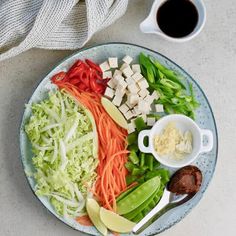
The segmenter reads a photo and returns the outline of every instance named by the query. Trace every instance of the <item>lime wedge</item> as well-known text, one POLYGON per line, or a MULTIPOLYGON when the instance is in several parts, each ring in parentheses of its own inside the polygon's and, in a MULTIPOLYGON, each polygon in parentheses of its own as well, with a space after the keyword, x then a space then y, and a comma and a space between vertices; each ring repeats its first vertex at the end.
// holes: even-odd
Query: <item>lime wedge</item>
POLYGON ((98 203, 93 199, 92 198, 88 198, 86 202, 86 209, 89 216, 94 225, 101 234, 105 236, 107 235, 107 229, 105 225, 103 223, 100 218, 100 207, 98 203))
POLYGON ((119 215, 111 211, 104 209, 106 208, 101 207, 100 210, 100 218, 101 220, 107 228, 113 231, 120 233, 127 233, 131 232, 133 228, 135 225, 136 224, 119 215))
POLYGON ((111 118, 120 126, 125 129, 129 128, 128 127, 127 121, 126 120, 122 114, 118 109, 111 101, 104 97, 102 97, 101 100, 101 102, 104 108, 111 118))

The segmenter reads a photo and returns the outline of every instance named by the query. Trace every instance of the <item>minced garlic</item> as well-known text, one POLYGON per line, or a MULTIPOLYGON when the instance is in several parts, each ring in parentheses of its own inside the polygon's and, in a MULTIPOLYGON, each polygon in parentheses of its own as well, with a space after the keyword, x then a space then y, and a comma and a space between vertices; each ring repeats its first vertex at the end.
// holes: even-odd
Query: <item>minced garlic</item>
POLYGON ((171 122, 167 124, 167 125, 164 129, 163 133, 159 135, 156 135, 154 139, 154 147, 159 156, 169 156, 176 159, 181 159, 187 154, 188 154, 192 152, 192 135, 190 131, 185 131, 187 132, 183 133, 178 129, 176 127, 174 122, 171 122))

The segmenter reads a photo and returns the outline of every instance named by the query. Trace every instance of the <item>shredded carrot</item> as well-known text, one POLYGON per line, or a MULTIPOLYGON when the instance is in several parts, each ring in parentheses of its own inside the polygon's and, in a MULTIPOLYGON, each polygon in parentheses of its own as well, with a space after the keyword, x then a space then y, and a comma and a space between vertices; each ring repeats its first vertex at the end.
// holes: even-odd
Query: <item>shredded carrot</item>
POLYGON ((125 168, 125 164, 127 161, 127 157, 128 151, 126 150, 127 146, 126 138, 127 136, 127 131, 116 124, 113 120, 107 113, 103 107, 101 103, 101 95, 89 92, 81 91, 70 83, 66 82, 57 81, 53 81, 60 89, 64 89, 88 109, 92 113, 95 120, 96 125, 98 134, 98 153, 99 163, 97 169, 97 177, 95 185, 95 189, 92 189, 92 191, 99 201, 102 206, 109 210, 116 212, 116 197, 129 188, 131 186, 127 186, 126 181, 127 169, 125 168))
POLYGON ((76 218, 76 221, 82 225, 85 226, 93 226, 93 224, 88 216, 89 215, 83 215, 85 216, 80 216, 76 218))

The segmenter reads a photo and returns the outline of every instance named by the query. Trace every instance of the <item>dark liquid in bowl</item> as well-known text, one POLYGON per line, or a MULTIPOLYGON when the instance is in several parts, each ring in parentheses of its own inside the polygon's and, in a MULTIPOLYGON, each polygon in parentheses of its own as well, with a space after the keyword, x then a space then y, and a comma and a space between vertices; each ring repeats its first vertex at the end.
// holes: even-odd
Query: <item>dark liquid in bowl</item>
POLYGON ((157 12, 157 22, 161 30, 167 35, 172 37, 179 38, 184 37, 190 34, 195 28, 197 24, 198 20, 198 13, 196 8, 193 3, 189 0, 167 0, 160 6, 157 12))

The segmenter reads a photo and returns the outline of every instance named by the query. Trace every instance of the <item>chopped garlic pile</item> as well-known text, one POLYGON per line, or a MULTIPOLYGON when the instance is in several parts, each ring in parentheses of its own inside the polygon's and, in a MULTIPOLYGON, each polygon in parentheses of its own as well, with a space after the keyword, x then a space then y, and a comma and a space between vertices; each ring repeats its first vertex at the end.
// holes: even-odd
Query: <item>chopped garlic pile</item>
POLYGON ((176 128, 175 123, 171 122, 165 127, 165 128, 163 133, 160 135, 156 135, 154 139, 154 146, 157 153, 161 156, 168 156, 175 159, 183 159, 186 154, 190 154, 192 151, 192 135, 190 131, 187 131, 183 133, 178 129, 176 128))

